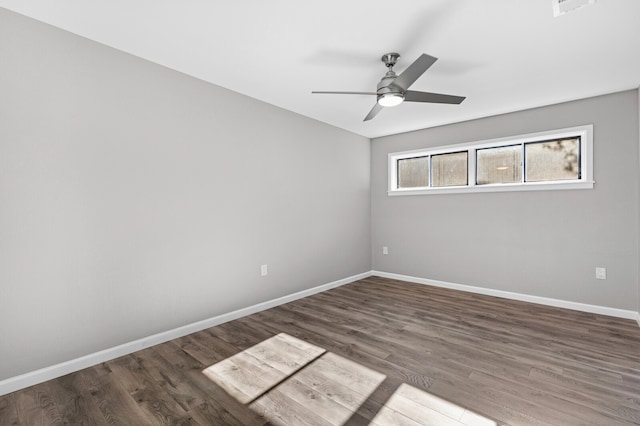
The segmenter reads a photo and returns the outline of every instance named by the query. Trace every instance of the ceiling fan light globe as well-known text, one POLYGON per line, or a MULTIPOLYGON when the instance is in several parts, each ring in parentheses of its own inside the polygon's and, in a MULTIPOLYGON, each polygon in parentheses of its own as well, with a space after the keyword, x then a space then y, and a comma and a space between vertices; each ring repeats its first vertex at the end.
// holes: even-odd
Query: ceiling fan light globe
POLYGON ((387 93, 379 96, 377 101, 381 106, 386 107, 392 107, 398 105, 404 101, 404 96, 399 93, 387 93))

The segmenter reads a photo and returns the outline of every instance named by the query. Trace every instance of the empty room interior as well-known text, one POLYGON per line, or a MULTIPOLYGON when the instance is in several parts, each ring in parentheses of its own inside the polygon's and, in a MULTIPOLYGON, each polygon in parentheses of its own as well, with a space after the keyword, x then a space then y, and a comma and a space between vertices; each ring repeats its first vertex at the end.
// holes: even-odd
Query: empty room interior
POLYGON ((0 425, 81 424, 310 425, 640 425, 640 2, 636 0, 473 0, 273 2, 0 0, 0 425))

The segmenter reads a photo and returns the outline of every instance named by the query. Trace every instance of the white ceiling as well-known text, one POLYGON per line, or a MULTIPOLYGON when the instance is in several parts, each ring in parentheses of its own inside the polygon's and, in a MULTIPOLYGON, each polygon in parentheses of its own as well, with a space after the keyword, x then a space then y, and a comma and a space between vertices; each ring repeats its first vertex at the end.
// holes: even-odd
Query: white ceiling
POLYGON ((368 137, 376 137, 639 87, 640 81, 640 0, 602 0, 569 14, 553 18, 552 0, 325 0, 321 1, 265 0, 227 1, 209 0, 0 0, 0 6, 237 92, 368 137), (467 96, 461 105, 406 103, 382 111, 373 121, 362 121, 375 102, 375 96, 312 95, 311 90, 373 91, 386 70, 380 59, 382 54, 395 51, 402 55, 395 69, 399 74, 423 52, 440 58, 410 89, 467 96))

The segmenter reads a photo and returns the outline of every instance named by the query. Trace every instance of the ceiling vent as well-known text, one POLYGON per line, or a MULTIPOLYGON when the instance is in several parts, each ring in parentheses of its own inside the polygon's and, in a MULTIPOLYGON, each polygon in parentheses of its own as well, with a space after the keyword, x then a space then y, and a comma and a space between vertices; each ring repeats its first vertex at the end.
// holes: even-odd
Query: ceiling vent
POLYGON ((587 5, 594 4, 597 0, 552 0, 553 9, 554 13, 554 18, 576 10, 582 7, 587 5))

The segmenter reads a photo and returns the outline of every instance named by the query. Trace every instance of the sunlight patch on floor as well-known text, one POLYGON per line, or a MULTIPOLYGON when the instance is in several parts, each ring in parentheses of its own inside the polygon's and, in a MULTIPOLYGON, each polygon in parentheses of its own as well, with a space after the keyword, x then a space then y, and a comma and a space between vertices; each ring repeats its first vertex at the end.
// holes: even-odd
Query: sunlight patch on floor
MULTIPOLYGON (((228 393, 275 425, 342 425, 352 418, 386 378, 385 375, 319 347, 286 334, 280 333, 203 370, 204 374, 228 393)), ((460 406, 404 383, 400 385, 383 406, 373 403, 377 411, 370 425, 378 426, 399 425, 416 426, 432 425, 443 426, 497 426, 495 422, 460 406)))
POLYGON ((370 424, 377 426, 399 425, 420 426, 430 425, 437 426, 497 426, 496 422, 473 412, 453 403, 407 384, 401 384, 381 409, 370 424))
POLYGON ((210 379, 239 401, 245 404, 275 425, 291 425, 322 424, 341 425, 347 422, 384 380, 386 376, 354 362, 284 333, 281 333, 205 369, 203 373, 210 379))
POLYGON ((325 350, 283 333, 281 333, 205 369, 203 373, 210 379, 239 401, 245 404, 249 403, 268 391, 324 353, 325 350))
POLYGON ((321 424, 344 425, 384 380, 386 376, 330 352, 324 355, 268 393, 256 400, 250 407, 276 425, 292 425, 321 424))

